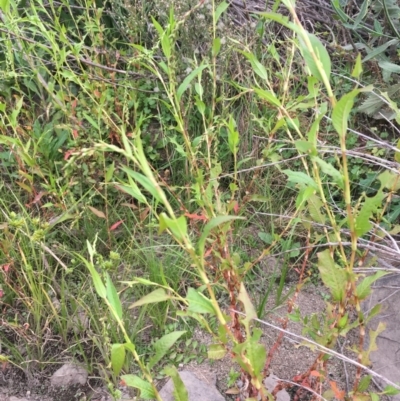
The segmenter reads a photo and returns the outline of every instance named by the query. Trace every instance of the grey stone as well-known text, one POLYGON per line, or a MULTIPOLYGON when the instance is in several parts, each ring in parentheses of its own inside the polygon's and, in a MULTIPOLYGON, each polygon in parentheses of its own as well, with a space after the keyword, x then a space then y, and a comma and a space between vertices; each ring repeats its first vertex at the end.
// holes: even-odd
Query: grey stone
POLYGON ((14 396, 10 396, 9 399, 9 401, 28 401, 28 399, 26 398, 21 398, 14 396))
MULTIPOLYGON (((362 304, 363 311, 367 314, 376 305, 381 303, 381 313, 374 317, 367 325, 367 347, 368 345, 369 330, 376 330, 377 326, 381 322, 386 324, 386 329, 378 335, 376 342, 378 350, 370 353, 370 359, 372 363, 372 369, 384 377, 395 383, 400 385, 400 288, 400 274, 390 274, 378 280, 374 286, 371 296, 362 304)), ((377 378, 378 383, 383 387, 387 386, 384 381, 377 378)), ((400 401, 400 394, 393 397, 393 400, 400 401)))
MULTIPOLYGON (((264 384, 268 391, 271 393, 273 392, 279 381, 279 378, 273 374, 271 374, 264 380, 264 384)), ((288 392, 285 389, 279 390, 276 395, 276 401, 290 401, 290 396, 288 392)))
POLYGON ((76 384, 83 385, 86 383, 88 376, 88 372, 83 368, 75 364, 65 364, 53 374, 50 380, 52 386, 57 387, 76 385, 76 384))
MULTIPOLYGON (((189 401, 225 401, 224 397, 219 393, 214 383, 210 383, 199 379, 193 373, 189 371, 180 371, 179 374, 188 392, 188 397, 189 401)), ((170 379, 161 390, 160 394, 163 400, 164 401, 174 401, 173 393, 174 389, 172 379, 170 379)))

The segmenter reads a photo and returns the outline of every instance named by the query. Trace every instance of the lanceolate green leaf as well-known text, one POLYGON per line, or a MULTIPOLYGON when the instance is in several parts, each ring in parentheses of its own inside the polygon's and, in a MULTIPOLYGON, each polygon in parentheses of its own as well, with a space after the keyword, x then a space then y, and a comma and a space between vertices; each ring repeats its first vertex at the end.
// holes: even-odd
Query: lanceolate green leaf
POLYGON ((374 58, 380 54, 386 51, 386 49, 390 47, 390 46, 394 46, 398 44, 399 43, 399 39, 395 39, 397 38, 393 39, 392 39, 375 48, 371 51, 367 53, 367 56, 363 58, 362 62, 364 63, 369 60, 374 58))
POLYGON ((169 229, 175 238, 180 241, 183 241, 187 234, 187 224, 185 216, 183 215, 178 218, 172 218, 168 217, 165 213, 161 213, 159 217, 159 233, 161 234, 165 229, 169 229))
POLYGON ((120 184, 122 185, 117 184, 116 187, 122 191, 125 192, 141 203, 147 203, 147 201, 144 195, 143 195, 134 181, 129 177, 130 181, 130 185, 126 185, 120 184))
POLYGON ((356 217, 355 222, 355 228, 357 236, 360 237, 367 233, 372 227, 370 219, 373 215, 382 205, 383 200, 387 195, 381 190, 376 193, 376 196, 366 198, 361 208, 356 217))
POLYGON ((313 159, 320 167, 323 173, 324 173, 332 177, 335 183, 342 189, 344 189, 344 179, 341 173, 332 165, 326 162, 320 158, 318 157, 312 157, 312 161, 313 159))
POLYGON ((312 197, 316 190, 310 187, 305 187, 301 189, 300 189, 299 193, 296 199, 296 209, 300 209, 303 208, 304 204, 312 197))
POLYGON ((367 277, 363 279, 356 289, 356 294, 359 300, 362 300, 369 296, 371 292, 371 286, 375 281, 384 276, 388 273, 383 271, 379 271, 373 275, 367 277))
POLYGON ((245 52, 240 52, 249 60, 253 70, 259 77, 266 81, 268 81, 268 74, 266 69, 263 64, 261 64, 253 53, 245 52))
POLYGON ((214 218, 208 223, 206 225, 203 230, 203 232, 198 242, 198 246, 199 252, 200 257, 203 257, 204 253, 204 250, 205 242, 208 236, 213 229, 222 224, 233 220, 240 219, 244 219, 243 217, 224 215, 222 216, 218 216, 214 218))
POLYGON ((294 183, 299 184, 302 186, 307 186, 311 187, 316 190, 318 190, 319 189, 317 184, 312 177, 311 177, 305 173, 302 172, 289 170, 283 170, 283 171, 288 177, 288 181, 294 183))
POLYGON ((167 294, 165 290, 162 288, 158 288, 140 299, 129 306, 129 309, 148 304, 162 302, 170 299, 172 297, 171 296, 167 294))
POLYGON ((171 56, 171 40, 167 32, 165 32, 161 37, 161 44, 163 52, 166 58, 169 59, 171 56))
POLYGON ((347 280, 347 275, 345 270, 340 268, 336 266, 333 260, 329 250, 325 250, 325 251, 318 253, 318 266, 323 283, 330 289, 333 299, 340 302, 345 298, 345 292, 347 280))
POLYGON ((156 19, 152 17, 152 20, 153 24, 157 31, 160 37, 164 34, 164 30, 160 24, 158 23, 156 19))
MULTIPOLYGON (((80 255, 76 255, 85 263, 91 275, 94 285, 96 291, 99 296, 100 297, 104 299, 106 298, 107 294, 106 288, 99 274, 91 262, 87 261, 85 258, 80 255)), ((90 246, 91 247, 90 243, 87 240, 88 246, 89 247, 90 246)))
POLYGON ((214 360, 222 359, 226 354, 226 348, 221 344, 212 344, 208 346, 208 350, 207 355, 208 353, 208 358, 214 360))
POLYGON ((162 199, 156 188, 149 178, 140 173, 137 172, 127 167, 123 166, 122 165, 122 170, 124 171, 137 182, 141 184, 156 200, 162 203, 162 199))
POLYGON ((207 298, 201 293, 197 291, 192 288, 188 288, 188 293, 186 298, 189 304, 188 310, 191 312, 204 314, 205 313, 209 313, 213 315, 215 314, 215 311, 211 302, 208 298, 207 298))
POLYGON ((329 81, 331 72, 331 62, 330 57, 325 47, 318 38, 314 35, 303 30, 303 35, 307 35, 307 36, 312 48, 312 51, 300 35, 299 38, 300 48, 304 59, 312 75, 318 79, 322 82, 329 81), (325 74, 326 80, 323 78, 325 74))
POLYGON ((397 151, 395 153, 394 158, 397 163, 400 163, 400 138, 397 143, 397 147, 396 145, 397 151))
POLYGON ((357 88, 341 98, 334 107, 332 115, 332 122, 334 127, 338 133, 341 136, 346 134, 348 126, 348 121, 350 113, 353 108, 355 96, 356 97, 360 91, 357 88))
POLYGON ((282 106, 279 100, 273 92, 258 88, 254 87, 253 89, 257 95, 261 98, 278 107, 282 106))
POLYGON ((257 314, 255 308, 253 304, 243 283, 242 281, 240 284, 240 289, 238 299, 242 302, 246 316, 243 320, 244 323, 247 329, 249 328, 249 324, 252 319, 257 318, 257 314))
POLYGON ((1 0, 0 3, 0 8, 3 12, 7 13, 9 11, 10 5, 10 1, 8 0, 1 0))
POLYGON ((368 349, 362 352, 362 354, 361 363, 365 365, 366 366, 370 366, 371 362, 369 358, 371 352, 378 350, 378 348, 376 342, 378 335, 386 329, 386 323, 380 322, 379 321, 378 327, 374 330, 369 330, 369 342, 368 349))
POLYGON ((319 196, 315 194, 308 194, 307 202, 310 215, 314 221, 321 224, 325 224, 326 221, 326 217, 323 211, 324 210, 322 201, 321 200, 319 196))
POLYGON ((206 65, 202 65, 192 70, 189 74, 183 81, 180 85, 177 91, 177 96, 178 100, 180 100, 183 94, 187 89, 194 78, 200 74, 207 66, 206 65))
POLYGON ((173 382, 174 388, 173 394, 174 398, 175 401, 188 401, 189 399, 188 393, 182 380, 180 377, 176 367, 175 367, 171 365, 171 366, 164 368, 164 372, 169 376, 170 376, 173 382))
POLYGON ((112 344, 111 353, 111 363, 113 371, 116 376, 118 376, 122 368, 125 361, 126 349, 124 344, 112 344))
POLYGON ((165 335, 155 342, 153 346, 155 353, 151 358, 148 364, 149 369, 152 369, 167 353, 181 336, 187 332, 185 331, 176 331, 165 335))
POLYGON ((152 400, 156 398, 156 395, 154 390, 151 384, 148 382, 135 375, 129 374, 131 375, 125 375, 121 377, 121 378, 126 385, 140 390, 140 397, 146 400, 152 400))
POLYGON ((271 20, 275 21, 299 34, 300 28, 292 22, 291 22, 287 16, 283 16, 282 14, 273 12, 269 13, 267 13, 261 12, 263 13, 259 13, 259 15, 271 20))
POLYGON ((106 273, 106 285, 107 299, 112 309, 119 319, 122 319, 122 308, 120 300, 118 294, 114 285, 108 273, 106 273))
POLYGON ((231 115, 227 124, 228 128, 228 142, 229 148, 233 154, 237 154, 237 149, 239 142, 239 132, 238 132, 236 127, 236 123, 233 117, 231 115))
POLYGON ((351 75, 357 79, 359 79, 360 76, 363 70, 362 66, 361 57, 361 53, 358 53, 356 60, 356 62, 351 75))
POLYGON ((258 343, 251 339, 248 343, 246 347, 246 355, 250 362, 256 376, 259 376, 264 368, 266 359, 266 350, 264 345, 258 343))
POLYGON ((222 1, 218 6, 216 9, 215 14, 215 23, 217 23, 219 19, 222 14, 229 6, 229 5, 226 1, 222 1))

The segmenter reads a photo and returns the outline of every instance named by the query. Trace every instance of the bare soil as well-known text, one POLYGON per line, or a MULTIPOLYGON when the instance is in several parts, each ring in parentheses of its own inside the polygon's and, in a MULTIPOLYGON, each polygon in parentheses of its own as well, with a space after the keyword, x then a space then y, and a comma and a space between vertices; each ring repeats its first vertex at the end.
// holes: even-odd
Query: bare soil
MULTIPOLYGON (((98 401, 112 401, 111 397, 98 378, 89 378, 88 384, 82 387, 73 387, 62 389, 54 389, 48 384, 52 372, 47 371, 28 378, 22 371, 8 365, 0 374, 0 401, 14 401, 11 396, 21 397, 22 400, 53 401, 87 400, 98 401)), ((319 352, 303 344, 297 339, 290 335, 284 334, 280 345, 274 353, 269 371, 284 381, 293 381, 294 377, 307 371, 313 364, 319 352)), ((214 361, 206 360, 200 364, 193 362, 181 368, 193 371, 199 378, 210 384, 216 383, 219 390, 227 400, 237 399, 238 394, 226 394, 236 392, 244 385, 239 378, 227 388, 231 372, 240 372, 239 368, 227 354, 223 359, 214 361)), ((325 309, 326 298, 325 289, 321 286, 316 286, 310 283, 302 288, 296 300, 293 296, 293 289, 296 285, 296 275, 291 272, 283 290, 283 297, 290 292, 290 299, 294 300, 294 310, 298 308, 302 317, 316 315, 321 322, 325 309)), ((329 381, 335 381, 340 389, 350 391, 355 373, 355 367, 333 357, 328 363, 329 381)), ((287 302, 276 308, 276 293, 272 291, 265 306, 263 321, 280 328, 287 313, 287 302)), ((268 282, 265 277, 271 277, 271 270, 279 269, 279 264, 276 260, 268 259, 255 274, 259 276, 255 279, 256 284, 249 284, 249 293, 254 297, 265 289, 268 282)), ((348 333, 346 338, 340 338, 335 350, 355 360, 357 356, 351 351, 351 347, 358 341, 358 330, 348 333)), ((256 322, 262 331, 261 341, 265 346, 268 352, 274 347, 280 334, 278 329, 256 322)), ((208 345, 212 343, 212 337, 200 329, 195 331, 194 338, 201 344, 208 345)), ((286 331, 302 336, 303 324, 289 320, 286 331)), ((122 389, 123 400, 134 399, 127 389, 122 389)), ((161 380, 160 387, 164 384, 161 380)), ((325 386, 322 390, 329 389, 325 386)))

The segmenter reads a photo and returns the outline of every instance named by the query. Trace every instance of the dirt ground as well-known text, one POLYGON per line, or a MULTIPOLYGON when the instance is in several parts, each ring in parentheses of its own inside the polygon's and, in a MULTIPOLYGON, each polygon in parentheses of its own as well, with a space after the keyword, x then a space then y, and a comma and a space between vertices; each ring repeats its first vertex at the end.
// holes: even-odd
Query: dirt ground
MULTIPOLYGON (((299 341, 285 334, 279 347, 273 356, 269 371, 283 380, 292 381, 295 376, 305 372, 313 363, 318 353, 305 346, 299 346, 299 341)), ((240 371, 238 366, 226 355, 223 359, 215 361, 206 361, 200 365, 193 363, 187 369, 192 370, 199 376, 209 380, 215 375, 217 379, 217 386, 222 394, 226 393, 230 370, 240 371)), ((302 316, 309 316, 314 313, 319 315, 324 309, 324 302, 321 290, 311 284, 299 294, 296 304, 302 316)), ((342 361, 332 359, 329 365, 329 380, 335 381, 343 390, 352 388, 350 378, 354 376, 354 367, 345 365, 342 361)), ((261 340, 268 352, 278 339, 279 331, 260 323, 263 334, 261 340)), ((354 359, 355 355, 349 349, 352 343, 358 340, 357 333, 352 333, 345 339, 340 340, 340 345, 337 350, 354 359)), ((280 323, 287 312, 285 305, 269 314, 264 320, 280 328, 280 323)), ((302 324, 289 321, 287 331, 302 336, 302 324)), ((196 340, 208 344, 212 342, 210 337, 199 331, 196 340)), ((226 394, 226 400, 235 398, 226 394)), ((271 305, 267 304, 266 309, 271 305)))
MULTIPOLYGON (((87 384, 82 387, 72 387, 59 390, 54 389, 49 385, 51 372, 46 375, 40 373, 28 379, 22 371, 7 365, 6 369, 0 370, 0 401, 20 401, 16 397, 20 397, 20 400, 39 401, 68 401, 72 400, 83 401, 112 401, 113 399, 98 377, 89 377, 87 384)), ((292 381, 294 377, 307 371, 313 364, 318 353, 307 346, 300 344, 300 340, 295 338, 291 335, 284 334, 280 345, 274 353, 268 373, 276 375, 283 381, 292 381)), ((243 385, 239 377, 228 385, 233 372, 240 372, 239 368, 227 354, 223 359, 211 361, 207 359, 200 364, 193 362, 179 368, 193 371, 199 378, 209 383, 216 383, 218 389, 227 400, 236 400, 238 396, 237 392, 243 385)), ((298 280, 298 274, 294 271, 288 271, 281 296, 283 300, 287 294, 294 303, 293 310, 298 309, 301 317, 307 316, 311 318, 314 314, 321 322, 326 307, 327 291, 322 285, 317 286, 309 282, 304 285, 296 299, 293 292, 298 280)), ((254 272, 253 279, 248 282, 246 287, 251 297, 258 300, 267 290, 269 281, 273 276, 275 281, 279 281, 281 273, 281 265, 277 259, 270 257, 262 261, 254 272)), ((335 382, 340 390, 351 391, 352 383, 351 379, 355 377, 355 367, 337 358, 331 358, 328 362, 328 377, 326 382, 335 382)), ((287 302, 276 302, 277 285, 273 285, 274 289, 269 295, 265 307, 262 321, 280 327, 288 312, 287 302)), ((347 334, 346 338, 339 338, 336 347, 336 351, 356 361, 357 356, 350 348, 359 341, 358 329, 354 329, 347 334)), ((267 352, 272 349, 277 340, 280 333, 278 329, 266 325, 261 322, 253 323, 262 330, 261 342, 265 345, 267 352)), ((201 344, 208 345, 212 343, 212 337, 200 329, 195 331, 193 338, 201 344)), ((286 330, 296 335, 303 335, 303 323, 289 320, 286 330)), ((120 387, 122 399, 127 400, 134 399, 132 392, 125 388, 120 387)), ((160 387, 166 381, 160 381, 160 387)), ((322 391, 328 390, 325 386, 322 391)))
MULTIPOLYGON (((99 380, 95 378, 89 378, 88 385, 81 387, 76 387, 59 390, 52 389, 49 385, 49 377, 38 377, 27 380, 23 372, 16 369, 8 369, 0 373, 0 401, 18 401, 18 399, 12 399, 11 396, 25 397, 26 400, 55 401, 86 400, 99 401, 112 401, 111 395, 107 395, 106 389, 99 384, 99 380)), ((294 376, 304 372, 313 364, 317 353, 306 346, 299 346, 298 341, 285 334, 281 345, 273 357, 269 373, 273 373, 283 380, 292 380, 294 376)), ((233 400, 237 396, 226 394, 231 370, 238 372, 238 368, 228 355, 221 360, 211 361, 206 360, 200 365, 193 362, 183 368, 193 371, 200 378, 207 382, 217 381, 217 387, 227 400, 233 400)), ((324 309, 324 290, 309 283, 300 293, 295 304, 299 309, 302 317, 321 313, 324 309)), ((354 367, 339 360, 332 359, 329 364, 329 380, 335 381, 341 389, 351 389, 350 377, 354 377, 354 367)), ((270 298, 266 305, 265 321, 280 327, 281 318, 288 314, 285 304, 272 311, 274 304, 274 294, 271 294, 270 298)), ((279 331, 259 323, 263 333, 261 340, 269 351, 278 338, 279 331)), ((353 342, 358 340, 357 333, 352 333, 345 339, 340 339, 337 351, 341 352, 354 359, 355 355, 349 349, 353 342)), ((212 340, 210 336, 199 330, 195 334, 195 339, 203 344, 210 344, 212 340)), ((289 321, 287 330, 295 334, 301 335, 302 327, 300 323, 289 321)), ((229 389, 234 392, 241 384, 239 378, 229 389)), ((289 291, 293 283, 288 283, 283 291, 289 291)), ((123 399, 134 399, 125 391, 123 399)))

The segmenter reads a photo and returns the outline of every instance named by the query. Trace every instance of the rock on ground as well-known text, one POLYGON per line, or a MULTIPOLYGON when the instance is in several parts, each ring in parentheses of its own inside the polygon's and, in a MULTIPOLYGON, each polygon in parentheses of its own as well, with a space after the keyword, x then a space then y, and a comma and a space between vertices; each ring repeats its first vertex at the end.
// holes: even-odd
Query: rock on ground
MULTIPOLYGON (((264 384, 267 389, 271 394, 279 382, 279 378, 276 376, 272 374, 271 374, 264 380, 264 384)), ((290 396, 288 392, 285 389, 279 390, 276 395, 276 401, 290 401, 290 396)))
POLYGON ((28 401, 28 399, 26 398, 21 398, 13 396, 12 395, 9 399, 9 401, 28 401))
POLYGON ((84 385, 86 382, 88 377, 88 373, 85 369, 78 365, 74 364, 65 364, 53 374, 50 380, 52 386, 57 387, 69 386, 74 385, 84 385))
MULTIPOLYGON (((363 311, 368 313, 376 304, 381 304, 381 312, 369 322, 367 328, 370 330, 376 330, 380 321, 386 324, 386 329, 377 336, 376 343, 378 350, 370 353, 370 359, 372 363, 372 369, 376 372, 400 386, 400 288, 400 270, 398 274, 388 275, 378 280, 373 288, 372 294, 363 304, 363 311)), ((387 386, 384 381, 377 379, 378 383, 383 387, 387 386)), ((400 401, 400 394, 393 397, 393 400, 400 401)))
MULTIPOLYGON (((191 372, 187 371, 180 371, 179 374, 188 392, 188 396, 189 401, 225 401, 224 397, 220 394, 215 385, 215 383, 206 382, 201 380, 191 372)), ((160 394, 163 400, 164 401, 174 401, 173 393, 174 389, 172 379, 170 379, 161 390, 160 394)))

